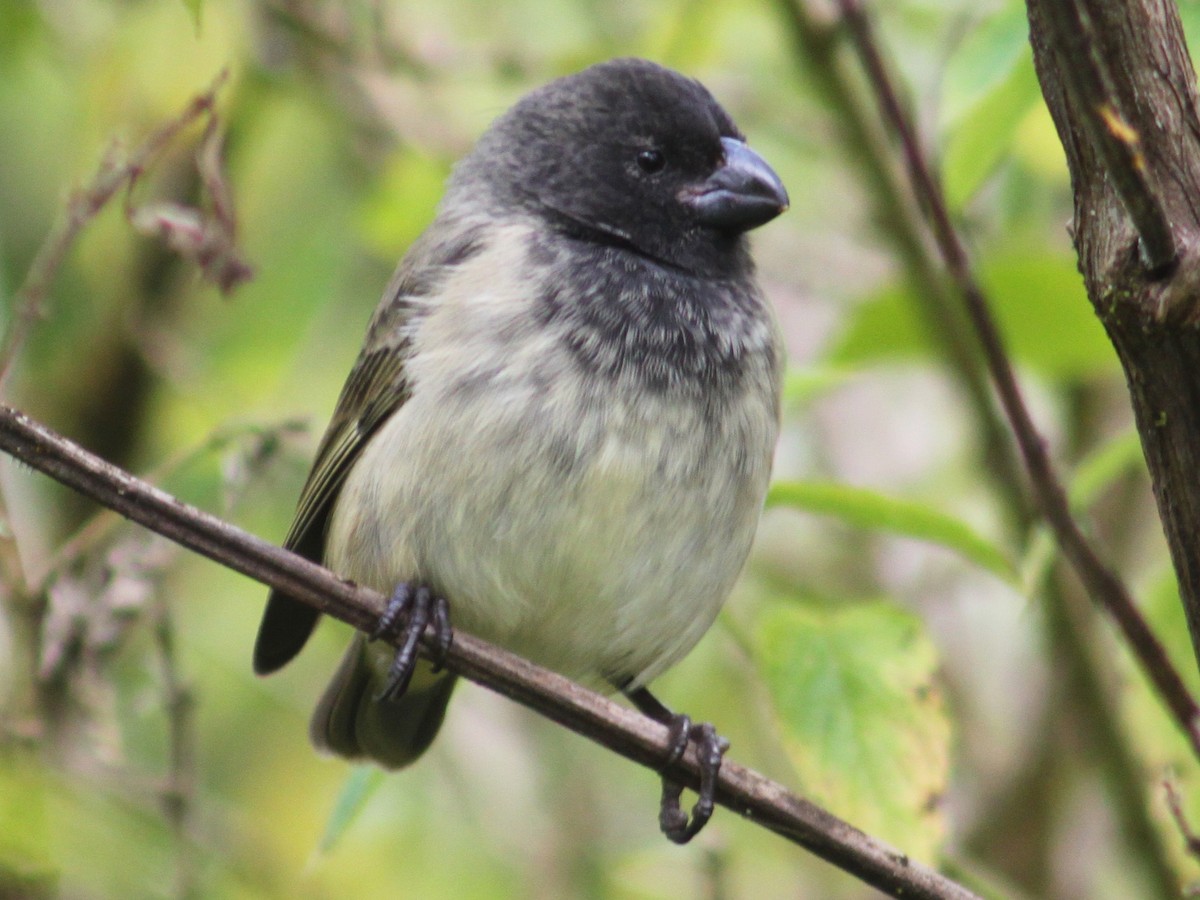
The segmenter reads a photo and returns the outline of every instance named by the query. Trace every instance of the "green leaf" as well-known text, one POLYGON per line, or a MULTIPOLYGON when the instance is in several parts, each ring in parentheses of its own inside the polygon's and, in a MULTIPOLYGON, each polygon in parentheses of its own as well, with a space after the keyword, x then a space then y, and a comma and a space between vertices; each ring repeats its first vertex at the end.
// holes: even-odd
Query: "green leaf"
POLYGON ((893 283, 878 291, 854 311, 848 325, 830 354, 830 362, 841 366, 853 367, 864 362, 901 358, 920 358, 930 353, 932 348, 928 335, 918 320, 916 300, 907 286, 902 283, 893 283))
POLYGON ((183 4, 192 18, 194 27, 197 33, 200 33, 202 22, 202 14, 203 0, 182 0, 183 4))
POLYGON ((838 366, 807 366, 803 368, 789 370, 785 378, 783 392, 783 402, 786 407, 802 406, 824 393, 842 384, 857 373, 851 368, 838 366))
MULTIPOLYGON (((1050 378, 1066 380, 1092 377, 1113 371, 1117 365, 1116 356, 1088 299, 1072 256, 1051 253, 1021 245, 991 258, 979 266, 979 276, 1009 349, 1018 360, 1050 378)), ((829 359, 833 364, 851 366, 873 360, 922 357, 930 352, 931 342, 916 316, 916 301, 904 284, 893 284, 883 289, 857 310, 829 359)))
POLYGON ((757 656, 786 749, 805 791, 836 814, 927 862, 935 859, 944 831, 939 800, 946 788, 949 766, 950 727, 935 678, 939 660, 917 617, 887 602, 873 602, 840 608, 773 604, 762 617, 757 633, 757 656))
POLYGON ((1027 55, 1020 60, 1023 64, 1014 67, 1008 77, 975 106, 947 136, 943 172, 947 197, 952 209, 961 209, 975 194, 1010 150, 1019 132, 1018 127, 1028 114, 1042 100, 1031 58, 1027 55))
POLYGON ((370 797, 383 783, 386 773, 374 766, 361 765, 353 767, 336 801, 318 848, 319 852, 323 854, 331 852, 357 817, 370 797))
POLYGON ((1079 379, 1114 372, 1118 364, 1116 355, 1088 299, 1073 255, 1032 252, 1023 247, 994 258, 981 268, 981 281, 992 299, 1005 337, 1018 359, 1050 378, 1079 379))
POLYGON ((968 560, 1007 580, 1015 576, 1013 565, 1001 550, 962 521, 929 506, 915 501, 890 497, 869 490, 836 483, 788 481, 773 484, 767 497, 767 507, 783 506, 836 517, 849 524, 861 528, 884 531, 934 543, 953 550, 968 560))
POLYGON ((1028 22, 1024 2, 1009 0, 1005 6, 985 20, 967 36, 951 58, 942 81, 941 128, 945 150, 942 169, 947 195, 952 207, 957 209, 965 205, 1013 147, 1022 131, 1021 126, 1027 115, 1042 102, 1028 38, 1028 22))
MULTIPOLYGON (((1078 464, 1067 487, 1067 492, 1072 510, 1078 514, 1084 514, 1107 488, 1119 478, 1137 469, 1144 469, 1145 463, 1137 430, 1129 429, 1089 452, 1078 464)), ((1057 557, 1058 549, 1053 534, 1043 522, 1037 526, 1019 567, 1018 583, 1023 596, 1034 596, 1039 592, 1051 565, 1057 557)))
POLYGON ((1068 495, 1072 508, 1078 511, 1086 509, 1098 498, 1100 494, 1118 479, 1134 470, 1145 467, 1139 434, 1133 428, 1116 436, 1087 454, 1075 469, 1068 490, 1068 495))
POLYGON ((1009 0, 1006 6, 982 22, 958 47, 948 63, 942 82, 943 88, 940 109, 943 131, 960 124, 963 119, 981 106, 1007 82, 1015 69, 1031 67, 1028 20, 1024 2, 1009 0))

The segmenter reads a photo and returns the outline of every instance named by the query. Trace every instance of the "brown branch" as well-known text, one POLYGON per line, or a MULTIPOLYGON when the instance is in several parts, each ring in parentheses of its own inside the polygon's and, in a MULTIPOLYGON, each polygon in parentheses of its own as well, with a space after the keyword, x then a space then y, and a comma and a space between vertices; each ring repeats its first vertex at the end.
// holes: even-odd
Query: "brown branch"
POLYGON ((1018 532, 1023 537, 1034 517, 1024 490, 1021 463, 1008 437, 1007 426, 996 406, 986 370, 975 347, 968 322, 929 237, 922 214, 895 159, 887 133, 858 87, 858 74, 843 57, 838 24, 821 5, 810 0, 776 0, 796 47, 795 58, 802 68, 805 79, 814 86, 834 113, 833 123, 842 147, 862 180, 882 232, 902 264, 915 311, 955 376, 954 384, 962 388, 980 436, 978 441, 984 465, 1018 532))
MULTIPOLYGON (((886 240, 893 248, 913 286, 912 300, 932 338, 942 347, 948 367, 963 386, 980 431, 986 471, 1011 519, 1018 524, 1018 537, 1024 537, 1034 515, 1023 462, 1000 413, 975 333, 960 298, 960 292, 951 282, 895 147, 893 136, 880 119, 875 98, 864 99, 861 65, 844 53, 847 28, 826 5, 816 0, 776 0, 785 24, 794 40, 796 60, 834 114, 833 126, 849 162, 863 181, 886 240)), ((1079 694, 1075 701, 1087 737, 1103 761, 1101 770, 1116 803, 1114 811, 1131 848, 1135 849, 1152 883, 1173 885, 1164 894, 1174 895, 1174 878, 1145 801, 1144 779, 1111 699, 1100 656, 1095 650, 1092 622, 1079 607, 1065 578, 1038 578, 1046 610, 1046 637, 1054 658, 1074 677, 1079 694)), ((985 815, 971 844, 988 841, 993 819, 985 815)), ((1014 773, 1014 785, 1020 787, 1028 772, 1014 773)), ((1008 897, 1011 888, 987 892, 1008 897)))
POLYGON ((1073 103, 1082 113, 1080 119, 1110 178, 1139 237, 1140 257, 1151 278, 1166 277, 1173 272, 1178 261, 1178 248, 1173 230, 1160 194, 1150 182, 1150 174, 1139 133, 1124 110, 1111 73, 1112 61, 1101 53, 1095 37, 1096 24, 1085 3, 1074 0, 1053 0, 1044 5, 1047 40, 1058 48, 1065 65, 1060 68, 1073 103))
MULTIPOLYGON (((278 589, 362 630, 373 628, 384 605, 384 597, 187 504, 92 455, 16 410, 0 405, 0 450, 142 525, 251 578, 278 589)), ((967 900, 977 895, 753 771, 726 760, 721 769, 716 799, 727 808, 807 849, 876 888, 897 897, 967 900)), ((639 764, 658 771, 669 747, 667 728, 636 712, 464 632, 456 632, 446 667, 515 701, 639 764)), ((666 773, 692 786, 697 786, 699 770, 693 747, 666 773)))
POLYGON ((1191 828, 1182 807, 1182 801, 1177 787, 1172 777, 1165 777, 1162 782, 1165 793, 1169 811, 1183 839, 1187 853, 1195 859, 1200 860, 1200 838, 1191 828))
POLYGON ((934 178, 913 124, 901 104, 898 92, 881 56, 871 25, 858 0, 836 0, 885 118, 898 135, 914 190, 924 205, 934 237, 950 276, 957 285, 978 338, 995 387, 1030 476, 1035 499, 1061 550, 1094 601, 1109 612, 1142 668, 1188 740, 1195 755, 1200 759, 1200 708, 1160 642, 1149 627, 1122 581, 1102 560, 1076 522, 1045 445, 1024 402, 1003 341, 984 294, 973 273, 965 248, 955 228, 939 182, 934 178))
MULTIPOLYGON (((274 425, 262 425, 250 423, 237 423, 217 429, 196 446, 187 448, 166 459, 142 478, 150 483, 160 484, 179 471, 207 456, 224 450, 231 445, 248 439, 272 445, 282 441, 290 434, 304 432, 308 424, 298 419, 285 419, 274 425)), ((28 591, 31 595, 43 595, 51 581, 111 538, 114 531, 124 520, 111 509, 101 509, 72 535, 57 547, 46 564, 30 576, 28 591)))
POLYGON ((1118 178, 1090 136, 1091 111, 1079 104, 1076 89, 1071 89, 1075 65, 1051 23, 1059 13, 1049 0, 1027 0, 1035 62, 1044 97, 1067 155, 1075 199, 1073 235, 1089 297, 1124 367, 1139 434, 1172 558, 1196 656, 1200 659, 1200 500, 1195 473, 1200 470, 1200 332, 1191 323, 1200 317, 1200 172, 1200 123, 1195 73, 1186 46, 1176 4, 1173 0, 1130 0, 1087 4, 1095 52, 1120 78, 1111 83, 1122 120, 1137 134, 1147 181, 1166 210, 1180 254, 1177 270, 1168 278, 1151 279, 1138 259, 1136 235, 1124 202, 1115 185, 1118 178))

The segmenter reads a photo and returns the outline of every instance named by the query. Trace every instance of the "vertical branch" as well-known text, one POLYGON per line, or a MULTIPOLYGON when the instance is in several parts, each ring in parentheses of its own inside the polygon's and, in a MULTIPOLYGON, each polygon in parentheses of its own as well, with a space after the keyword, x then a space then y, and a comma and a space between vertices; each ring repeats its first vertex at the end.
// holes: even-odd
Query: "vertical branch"
POLYGON ((1195 79, 1174 0, 1027 0, 1034 57, 1042 90, 1067 155, 1075 198, 1074 238, 1089 297, 1111 339, 1125 371, 1139 433, 1180 588, 1194 648, 1200 660, 1200 460, 1200 332, 1185 323, 1197 319, 1200 273, 1196 253, 1200 231, 1200 136, 1195 79), (1176 265, 1155 267, 1168 255, 1161 220, 1164 216, 1175 247, 1176 265))
POLYGON ((924 205, 933 234, 948 271, 961 294, 968 315, 978 337, 992 379, 1026 465, 1039 510, 1055 536, 1060 549, 1095 602, 1109 612, 1134 655, 1192 747, 1193 753, 1200 758, 1200 708, 1118 576, 1105 564, 1072 515, 1067 498, 1042 439, 1025 404, 1001 336, 985 296, 974 275, 966 250, 954 227, 939 183, 933 176, 913 126, 901 104, 898 93, 885 66, 869 22, 858 0, 837 0, 885 119, 898 135, 915 193, 924 205))
POLYGON ((989 381, 965 316, 929 239, 923 219, 877 116, 855 89, 840 50, 842 33, 836 22, 814 10, 812 0, 779 0, 778 6, 796 46, 795 56, 833 111, 843 147, 862 176, 886 237, 902 262, 920 318, 961 385, 981 436, 980 443, 986 467, 1019 535, 1024 535, 1033 517, 1023 488, 1021 464, 1012 448, 1004 420, 997 409, 989 381))
MULTIPOLYGON (((844 32, 814 10, 812 3, 785 0, 780 4, 812 76, 836 110, 844 141, 870 185, 870 197, 892 209, 907 209, 909 193, 901 190, 888 169, 890 146, 877 140, 873 125, 838 64, 835 38, 849 30, 887 124, 900 136, 912 191, 920 200, 935 237, 935 249, 928 249, 923 239, 927 229, 920 216, 885 216, 888 232, 906 265, 919 271, 937 270, 936 254, 941 255, 955 290, 933 315, 944 323, 932 333, 974 353, 982 346, 1027 464, 1031 462, 1041 508, 1050 510, 1059 525, 1058 535, 1074 548, 1076 560, 1095 573, 1089 587, 1114 600, 1119 616, 1142 645, 1144 665, 1162 676, 1164 696, 1195 747, 1195 706, 1119 581, 1101 565, 1071 519, 1045 449, 1027 413, 1000 338, 972 272, 967 254, 952 224, 941 190, 880 56, 863 11, 857 3, 842 4, 844 32), (956 297, 966 298, 966 313, 955 317, 956 297)), ((1048 637, 1084 692, 1083 709, 1092 742, 1107 756, 1103 773, 1118 803, 1121 825, 1160 890, 1170 890, 1171 871, 1148 814, 1133 754, 1110 707, 1099 661, 1079 633, 1051 626, 1048 637)), ((1056 623, 1080 612, 1073 609, 1069 586, 1059 580, 1047 580, 1044 589, 1049 618, 1056 623)), ((1001 497, 1018 515, 1025 506, 1025 483, 1014 469, 992 469, 1001 497)), ((985 384, 981 391, 972 389, 969 395, 986 422, 992 396, 985 384)), ((950 354, 953 369, 969 385, 975 373, 950 354)), ((926 301, 942 285, 923 285, 926 301)), ((997 443, 1009 447, 1006 432, 997 443)))
POLYGON ((1096 23, 1085 3, 1072 0, 1057 0, 1044 5, 1046 33, 1057 47, 1056 56, 1069 65, 1065 84, 1090 144, 1097 154, 1138 235, 1142 261, 1150 277, 1164 277, 1170 274, 1178 260, 1178 251, 1171 223, 1161 197, 1153 185, 1138 130, 1131 125, 1124 112, 1113 71, 1113 62, 1101 52, 1096 23))

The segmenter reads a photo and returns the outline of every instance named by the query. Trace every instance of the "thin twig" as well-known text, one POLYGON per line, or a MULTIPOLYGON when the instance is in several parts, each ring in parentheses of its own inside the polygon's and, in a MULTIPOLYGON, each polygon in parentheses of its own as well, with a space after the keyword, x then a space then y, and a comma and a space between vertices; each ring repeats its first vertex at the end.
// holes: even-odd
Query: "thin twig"
POLYGON ((195 756, 194 699, 191 691, 181 675, 175 645, 175 630, 169 605, 158 591, 152 607, 153 633, 158 653, 164 703, 168 726, 168 771, 160 794, 165 815, 175 838, 175 897, 182 900, 196 895, 196 868, 189 828, 195 781, 195 756))
POLYGON ((913 126, 902 106, 897 91, 883 61, 871 25, 858 0, 836 0, 886 120, 899 136, 914 191, 924 204, 935 240, 950 275, 958 286, 983 351, 994 385, 1023 457, 1040 512, 1055 535, 1057 543, 1092 598, 1110 613, 1133 653, 1188 740, 1195 755, 1200 759, 1200 706, 1191 695, 1160 641, 1149 627, 1120 578, 1105 565, 1076 522, 1045 445, 1025 405, 1003 341, 984 294, 974 276, 964 245, 953 225, 939 182, 934 178, 913 126))
MULTIPOLYGON (((967 399, 982 433, 981 444, 988 454, 985 469, 1023 539, 1033 516, 1022 460, 996 405, 994 394, 972 325, 959 298, 959 290, 949 279, 903 167, 875 107, 862 99, 860 66, 851 71, 843 56, 845 26, 824 6, 812 0, 778 0, 778 6, 796 43, 796 55, 808 80, 820 91, 835 115, 834 123, 842 145, 865 184, 869 200, 877 208, 885 239, 891 243, 915 287, 912 296, 932 337, 944 350, 949 367, 968 388, 967 399)), ((1135 755, 1108 699, 1099 660, 1087 636, 1055 626, 1076 611, 1070 587, 1063 579, 1043 579, 1044 573, 1032 579, 1045 598, 1047 635, 1060 663, 1073 673, 1086 700, 1078 705, 1086 730, 1105 761, 1102 771, 1115 802, 1115 814, 1131 847, 1135 847, 1150 879, 1162 886, 1166 852, 1150 819, 1135 755)), ((1011 888, 991 894, 1007 896, 1011 888)))
POLYGON ((67 254, 83 229, 123 186, 127 186, 139 177, 151 160, 173 141, 177 135, 200 117, 212 112, 216 95, 228 77, 228 71, 222 71, 207 90, 193 98, 180 114, 157 129, 124 161, 118 162, 116 148, 110 147, 91 182, 71 194, 61 220, 40 247, 22 285, 14 296, 12 321, 0 350, 0 390, 10 375, 15 361, 35 323, 43 318, 49 289, 67 254))
POLYGON ((1162 782, 1166 797, 1169 811, 1184 840, 1187 852, 1194 858, 1200 859, 1200 839, 1189 825, 1182 807, 1182 801, 1173 778, 1165 777, 1162 782))
POLYGON ((0 488, 0 590, 14 596, 18 594, 28 597, 33 593, 30 589, 28 577, 17 545, 13 522, 8 510, 7 501, 4 491, 0 488))
POLYGON ((208 106, 209 115, 195 158, 198 173, 208 201, 207 210, 168 201, 158 201, 139 206, 134 204, 133 195, 137 174, 128 180, 124 214, 132 226, 143 234, 156 238, 181 257, 197 266, 204 278, 215 285, 226 296, 254 275, 253 267, 243 258, 236 241, 237 221, 230 191, 222 169, 222 133, 218 118, 208 106))
MULTIPOLYGON (((251 423, 236 423, 219 428, 198 445, 184 449, 170 457, 142 476, 147 482, 160 485, 173 474, 214 453, 220 452, 233 443, 248 438, 255 438, 261 441, 282 439, 286 434, 304 431, 307 425, 299 419, 286 419, 274 425, 263 425, 251 423)), ((30 593, 36 595, 43 593, 50 582, 66 569, 94 551, 97 546, 110 539, 113 532, 124 520, 110 509, 101 509, 58 547, 43 568, 31 577, 30 593)))
POLYGON ((843 60, 838 23, 809 0, 777 0, 777 4, 796 45, 796 59, 803 67, 805 78, 817 88, 834 112, 833 122, 845 152, 853 159, 882 230, 901 261, 916 312, 964 391, 980 436, 979 445, 985 464, 1018 532, 1023 537, 1033 517, 1024 489, 1021 464, 1007 436, 1007 427, 995 403, 987 372, 974 347, 969 324, 960 308, 956 291, 947 279, 925 227, 923 216, 907 186, 883 127, 857 87, 858 80, 843 60))
MULTIPOLYGON (((17 411, 0 405, 0 450, 158 533, 364 631, 373 628, 386 602, 380 594, 342 579, 323 568, 184 503, 91 454, 17 411)), ((717 802, 808 850, 894 897, 974 899, 977 895, 753 771, 727 760, 722 766, 717 788, 717 802)), ((639 764, 658 771, 669 752, 668 729, 645 716, 468 634, 458 632, 445 664, 450 669, 524 705, 639 764)), ((692 747, 681 760, 664 773, 693 787, 699 784, 699 765, 692 747)))

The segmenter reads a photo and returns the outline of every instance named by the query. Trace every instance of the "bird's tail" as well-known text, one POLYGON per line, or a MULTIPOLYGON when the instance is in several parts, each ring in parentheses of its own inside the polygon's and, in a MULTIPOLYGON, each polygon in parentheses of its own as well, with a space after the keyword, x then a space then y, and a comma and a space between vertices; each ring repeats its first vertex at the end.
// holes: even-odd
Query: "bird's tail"
POLYGON ((401 768, 415 761, 427 749, 440 728, 457 677, 447 672, 433 673, 428 662, 420 661, 405 695, 394 701, 378 699, 394 650, 384 645, 370 646, 362 633, 356 635, 315 710, 310 726, 310 738, 317 748, 349 759, 369 759, 388 769, 401 768))

